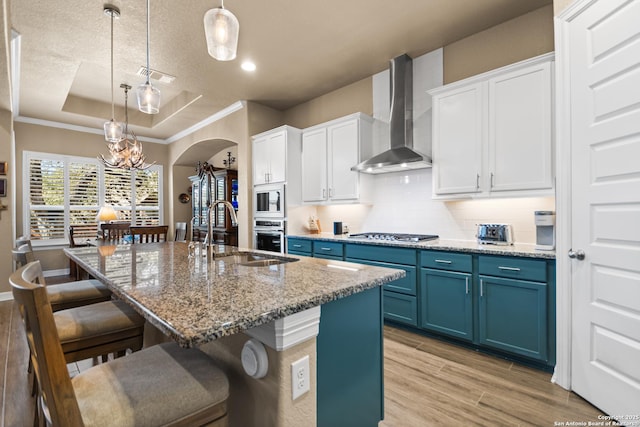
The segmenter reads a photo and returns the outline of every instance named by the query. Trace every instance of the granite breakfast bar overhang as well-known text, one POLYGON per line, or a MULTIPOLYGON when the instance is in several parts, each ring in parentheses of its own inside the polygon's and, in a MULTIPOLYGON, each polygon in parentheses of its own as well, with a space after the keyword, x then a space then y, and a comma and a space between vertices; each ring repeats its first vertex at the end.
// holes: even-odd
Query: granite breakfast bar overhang
POLYGON ((187 258, 187 243, 168 242, 152 244, 107 246, 66 249, 65 253, 81 268, 107 285, 117 297, 129 303, 158 330, 185 347, 196 346, 220 360, 231 373, 230 425, 315 425, 330 425, 334 417, 353 419, 352 425, 376 425, 382 414, 382 310, 381 285, 404 277, 405 271, 314 258, 282 256, 296 261, 260 267, 248 266, 238 262, 240 254, 250 251, 226 246, 215 246, 213 256, 187 258), (269 371, 265 378, 257 380, 243 374, 240 361, 241 346, 251 336, 268 345, 269 371), (310 356, 311 391, 294 401, 291 396, 291 363, 304 355, 310 356))

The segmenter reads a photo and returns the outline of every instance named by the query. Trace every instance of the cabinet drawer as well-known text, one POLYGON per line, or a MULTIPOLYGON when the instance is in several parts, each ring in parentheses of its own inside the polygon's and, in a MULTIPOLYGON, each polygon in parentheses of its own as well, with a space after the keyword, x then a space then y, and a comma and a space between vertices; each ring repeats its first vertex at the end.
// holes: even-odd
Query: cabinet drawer
POLYGON ((289 238, 288 241, 288 252, 293 254, 293 252, 306 254, 310 255, 312 252, 312 241, 308 240, 289 238))
POLYGON ((417 306, 416 297, 387 291, 383 291, 383 308, 385 320, 386 319, 415 326, 417 326, 417 306))
POLYGON ((313 241, 313 256, 316 257, 326 256, 342 258, 343 256, 343 243, 320 241, 313 241))
POLYGON ((421 266, 430 268, 464 272, 472 272, 472 256, 468 254, 464 254, 449 252, 423 251, 421 254, 421 266))
POLYGON ((345 261, 388 268, 403 269, 406 273, 405 277, 383 285, 384 290, 389 291, 398 292, 415 296, 416 295, 417 283, 416 268, 417 267, 376 261, 363 260, 354 258, 346 257, 345 261))
POLYGON ((498 256, 479 256, 479 274, 484 275, 509 278, 546 282, 546 262, 542 260, 515 258, 498 256))
POLYGON ((345 257, 352 258, 375 261, 382 261, 401 264, 412 265, 416 265, 416 250, 407 248, 395 248, 386 246, 351 244, 347 244, 345 248, 345 257))

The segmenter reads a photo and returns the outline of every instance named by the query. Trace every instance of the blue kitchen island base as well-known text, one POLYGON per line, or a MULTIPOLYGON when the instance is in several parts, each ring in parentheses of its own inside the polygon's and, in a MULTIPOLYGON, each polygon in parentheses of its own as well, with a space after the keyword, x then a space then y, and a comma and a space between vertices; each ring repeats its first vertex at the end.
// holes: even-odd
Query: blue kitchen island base
POLYGON ((317 338, 317 427, 375 427, 384 416, 383 371, 383 335, 382 288, 378 287, 325 304, 321 306, 320 328, 317 338))

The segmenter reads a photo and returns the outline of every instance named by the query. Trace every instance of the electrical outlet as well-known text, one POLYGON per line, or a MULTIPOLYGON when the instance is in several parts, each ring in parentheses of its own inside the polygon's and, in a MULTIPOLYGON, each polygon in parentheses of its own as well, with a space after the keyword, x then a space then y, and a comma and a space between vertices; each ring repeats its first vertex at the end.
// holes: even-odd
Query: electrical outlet
POLYGON ((310 390, 309 356, 307 355, 291 364, 292 392, 292 399, 294 400, 310 390))

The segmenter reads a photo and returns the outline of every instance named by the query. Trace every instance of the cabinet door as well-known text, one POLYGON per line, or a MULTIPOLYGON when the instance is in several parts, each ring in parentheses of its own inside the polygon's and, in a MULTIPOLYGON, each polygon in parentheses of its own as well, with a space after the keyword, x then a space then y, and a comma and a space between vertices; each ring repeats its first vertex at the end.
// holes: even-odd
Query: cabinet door
POLYGON ((302 196, 303 202, 314 202, 326 200, 327 196, 327 132, 326 128, 319 128, 308 132, 304 132, 302 138, 302 196))
POLYGON ((414 326, 417 326, 417 302, 415 296, 407 295, 388 291, 384 291, 383 294, 384 319, 402 323, 414 326))
POLYGON ((329 182, 328 186, 329 192, 329 199, 334 200, 354 200, 359 198, 359 174, 349 169, 359 162, 359 120, 355 119, 346 122, 330 126, 328 130, 329 152, 329 182))
POLYGON ((254 140, 253 147, 253 181, 254 185, 258 185, 267 183, 269 171, 269 160, 268 137, 258 139, 254 140))
POLYGON ((282 131, 273 135, 268 138, 268 146, 269 170, 268 183, 285 182, 286 180, 286 170, 287 154, 286 150, 287 144, 287 135, 286 131, 282 131))
POLYGON ((473 304, 471 274, 436 270, 432 269, 422 269, 421 276, 421 327, 430 330, 468 341, 473 341, 473 304))
POLYGON ((551 63, 547 62, 515 71, 489 80, 489 152, 490 191, 502 191, 552 188, 553 179, 551 162, 552 156, 552 135, 551 122, 552 116, 551 63))
POLYGON ((434 99, 433 116, 433 179, 434 193, 441 195, 446 194, 475 193, 480 191, 481 185, 482 158, 484 137, 483 116, 483 95, 485 86, 481 83, 477 83, 437 95, 434 99))
POLYGON ((479 307, 479 336, 480 344, 546 362, 548 357, 547 340, 547 321, 546 284, 521 280, 507 279, 480 275, 479 307))

